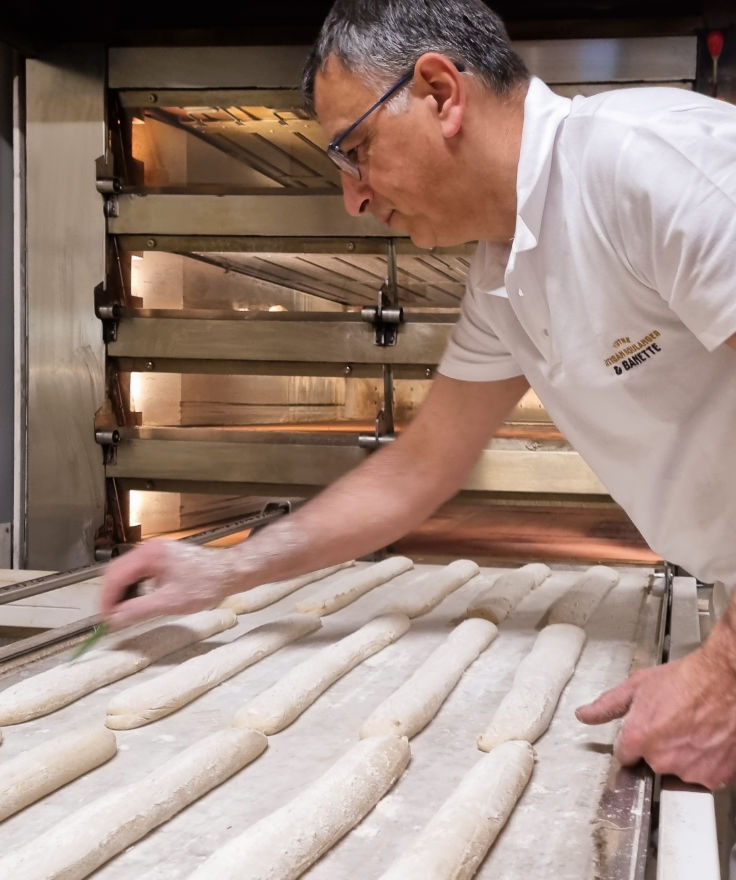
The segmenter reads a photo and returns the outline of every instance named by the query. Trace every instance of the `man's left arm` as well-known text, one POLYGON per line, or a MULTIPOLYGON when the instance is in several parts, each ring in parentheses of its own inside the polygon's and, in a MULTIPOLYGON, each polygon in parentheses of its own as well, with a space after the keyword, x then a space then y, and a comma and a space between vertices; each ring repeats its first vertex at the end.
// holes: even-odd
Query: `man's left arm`
MULTIPOLYGON (((587 724, 599 724, 625 717, 614 746, 614 755, 623 765, 633 765, 643 758, 657 773, 675 775, 686 781, 714 789, 736 784, 736 595, 721 619, 717 622, 704 645, 678 661, 637 671, 625 681, 576 711, 578 719, 587 724)), ((728 345, 736 350, 736 333, 727 339, 728 345)))

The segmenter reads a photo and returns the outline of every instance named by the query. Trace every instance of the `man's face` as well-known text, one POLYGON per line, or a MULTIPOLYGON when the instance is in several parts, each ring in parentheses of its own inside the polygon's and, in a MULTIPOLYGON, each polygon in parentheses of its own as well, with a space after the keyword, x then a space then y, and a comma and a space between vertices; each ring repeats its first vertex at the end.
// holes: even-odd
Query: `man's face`
MULTIPOLYGON (((455 245, 472 239, 463 233, 460 209, 446 178, 448 167, 448 146, 437 121, 436 104, 431 98, 416 96, 411 81, 397 93, 398 100, 408 98, 408 108, 394 114, 382 104, 353 130, 340 144, 341 151, 358 161, 361 173, 361 180, 342 172, 341 179, 346 210, 353 216, 370 213, 392 230, 408 233, 415 245, 424 248, 455 245)), ((363 83, 359 75, 348 71, 332 56, 323 71, 317 74, 315 86, 315 103, 318 118, 330 142, 353 124, 380 97, 363 83)))

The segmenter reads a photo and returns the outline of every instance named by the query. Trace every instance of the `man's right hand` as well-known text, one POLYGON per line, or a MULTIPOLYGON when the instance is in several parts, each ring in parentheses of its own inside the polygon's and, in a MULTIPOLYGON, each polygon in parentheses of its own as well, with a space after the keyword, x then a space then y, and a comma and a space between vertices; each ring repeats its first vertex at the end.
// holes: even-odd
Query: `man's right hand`
POLYGON ((224 598, 231 571, 230 557, 227 550, 208 548, 166 539, 152 539, 112 560, 106 568, 100 604, 100 612, 112 629, 117 629, 160 615, 183 614, 216 607, 224 598), (123 600, 128 586, 141 581, 149 581, 154 589, 139 597, 123 600))

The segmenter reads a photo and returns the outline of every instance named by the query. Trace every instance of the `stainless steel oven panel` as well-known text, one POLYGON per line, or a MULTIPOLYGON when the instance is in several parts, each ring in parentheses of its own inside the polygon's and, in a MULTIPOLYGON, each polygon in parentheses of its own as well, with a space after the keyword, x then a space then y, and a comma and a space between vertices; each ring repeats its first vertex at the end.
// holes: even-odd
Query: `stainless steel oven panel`
MULTIPOLYGON (((250 87, 291 89, 298 87, 301 71, 309 46, 253 46, 249 47, 112 47, 109 52, 109 84, 112 89, 201 88, 246 88, 250 87)), ((514 47, 534 74, 551 83, 567 83, 683 80, 695 78, 697 42, 696 36, 671 36, 667 37, 638 37, 516 41, 514 47)))
POLYGON ((93 310, 93 290, 105 278, 105 229, 102 200, 95 186, 95 160, 105 151, 105 53, 86 46, 83 52, 69 50, 27 62, 27 173, 25 181, 27 205, 28 433, 27 567, 38 569, 67 569, 90 562, 94 536, 103 519, 105 488, 101 451, 94 438, 94 415, 104 402, 104 349, 100 324, 93 310))

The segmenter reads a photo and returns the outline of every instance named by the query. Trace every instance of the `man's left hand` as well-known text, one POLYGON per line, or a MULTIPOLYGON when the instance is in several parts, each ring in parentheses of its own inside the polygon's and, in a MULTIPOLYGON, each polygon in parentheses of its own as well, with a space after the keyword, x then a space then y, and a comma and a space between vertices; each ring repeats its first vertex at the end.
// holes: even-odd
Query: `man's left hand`
POLYGON ((602 724, 623 716, 624 720, 614 745, 614 756, 624 765, 633 765, 643 758, 658 774, 673 774, 690 783, 696 783, 713 790, 736 783, 736 676, 723 659, 699 648, 688 655, 671 663, 638 671, 621 684, 604 693, 593 702, 577 709, 576 716, 585 724, 602 724))

